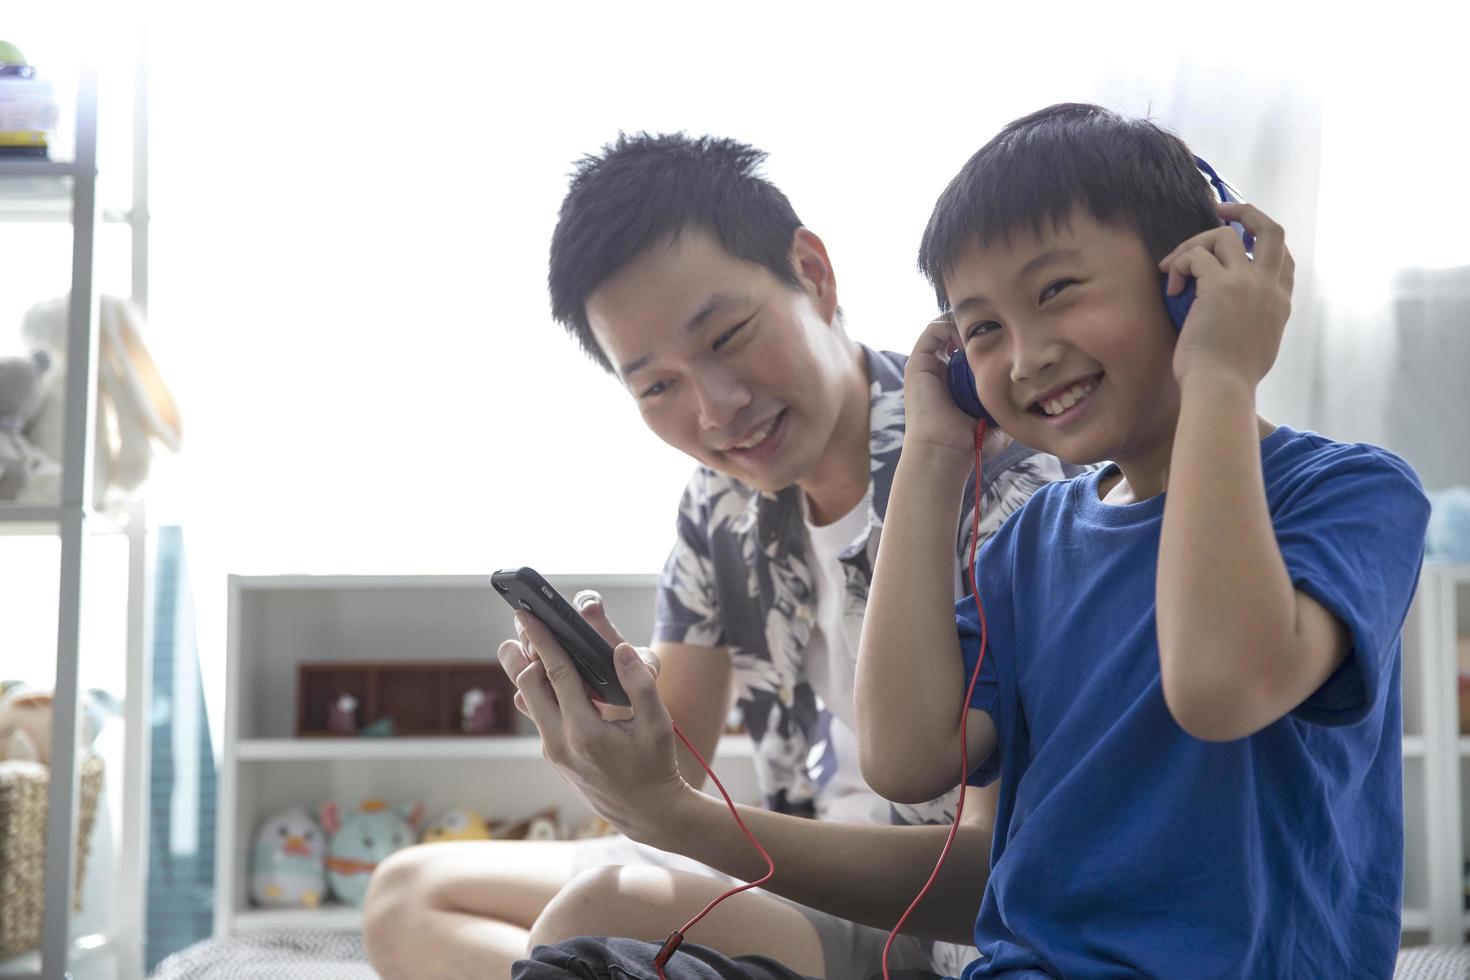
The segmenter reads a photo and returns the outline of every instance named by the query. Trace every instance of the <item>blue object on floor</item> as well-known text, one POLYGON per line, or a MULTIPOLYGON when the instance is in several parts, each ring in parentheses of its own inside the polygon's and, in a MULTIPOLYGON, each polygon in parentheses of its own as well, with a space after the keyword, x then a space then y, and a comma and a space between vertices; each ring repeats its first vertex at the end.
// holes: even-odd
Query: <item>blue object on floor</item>
POLYGON ((164 957, 210 936, 213 932, 216 773, 200 673, 192 598, 189 588, 181 527, 162 527, 158 529, 154 588, 151 725, 150 836, 145 962, 150 973, 164 957))

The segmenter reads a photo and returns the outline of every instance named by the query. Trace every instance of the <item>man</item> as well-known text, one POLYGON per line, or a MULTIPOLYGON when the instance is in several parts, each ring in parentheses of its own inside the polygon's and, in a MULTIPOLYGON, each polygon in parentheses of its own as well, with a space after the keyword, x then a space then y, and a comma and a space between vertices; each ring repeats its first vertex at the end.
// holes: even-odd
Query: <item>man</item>
MULTIPOLYGON (((731 139, 625 136, 577 167, 550 249, 552 314, 626 387, 652 431, 700 463, 680 503, 677 538, 660 583, 655 631, 658 700, 703 756, 713 753, 732 698, 753 740, 765 808, 741 813, 779 869, 769 891, 744 891, 703 919, 692 939, 731 955, 769 953, 806 976, 852 977, 876 970, 888 931, 927 878, 953 821, 957 794, 921 806, 893 808, 861 782, 853 732, 852 685, 863 607, 903 431, 903 356, 869 350, 847 337, 833 269, 821 239, 801 224, 785 195, 757 173, 764 154, 731 139)), ((625 837, 612 842, 442 844, 400 852, 379 869, 368 898, 364 927, 369 951, 383 977, 504 977, 529 946, 580 934, 662 937, 730 885, 728 875, 753 880, 765 868, 721 802, 684 810, 677 825, 660 812, 661 802, 703 784, 703 769, 669 731, 655 751, 629 751, 626 729, 578 714, 576 730, 556 712, 547 675, 524 638, 503 643, 500 654, 560 771, 625 837)), ((896 967, 963 963, 981 890, 972 870, 985 864, 994 799, 990 791, 972 790, 948 870, 913 916, 889 958, 896 967)), ((1018 444, 986 457, 982 536, 987 536, 1040 485, 1078 472, 1018 444)), ((621 640, 594 597, 582 612, 606 637, 621 640)), ((955 533, 956 582, 970 527, 967 519, 955 533)))

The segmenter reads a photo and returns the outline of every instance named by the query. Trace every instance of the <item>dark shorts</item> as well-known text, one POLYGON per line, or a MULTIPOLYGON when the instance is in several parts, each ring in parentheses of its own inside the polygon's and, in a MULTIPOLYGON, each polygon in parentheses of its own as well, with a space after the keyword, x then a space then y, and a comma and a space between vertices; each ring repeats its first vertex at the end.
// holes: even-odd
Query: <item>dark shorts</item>
MULTIPOLYGON (((517 962, 512 969, 512 980, 658 980, 652 962, 660 944, 640 940, 579 937, 551 947, 539 946, 532 951, 531 959, 517 962)), ((666 980, 808 980, 765 956, 740 956, 732 959, 710 949, 686 941, 664 967, 666 980)), ((908 969, 889 972, 892 980, 942 980, 938 974, 925 970, 908 969)), ((856 977, 832 977, 827 980, 861 980, 856 977)), ((880 972, 871 976, 868 980, 883 980, 880 972)))

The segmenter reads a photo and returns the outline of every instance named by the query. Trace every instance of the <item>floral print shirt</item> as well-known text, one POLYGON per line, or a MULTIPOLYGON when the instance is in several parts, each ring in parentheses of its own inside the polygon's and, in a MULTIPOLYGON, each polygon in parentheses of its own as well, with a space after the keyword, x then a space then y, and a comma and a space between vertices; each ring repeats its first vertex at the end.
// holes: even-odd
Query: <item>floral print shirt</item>
MULTIPOLYGON (((727 649, 732 662, 737 712, 755 744, 756 771, 765 807, 778 812, 814 817, 816 799, 833 774, 834 757, 825 739, 831 718, 806 677, 805 654, 814 629, 817 609, 814 568, 810 567, 800 488, 794 485, 775 493, 761 492, 712 468, 700 466, 689 481, 680 503, 676 542, 662 572, 657 597, 654 640, 727 649)), ((865 607, 882 525, 904 434, 903 371, 906 355, 865 350, 870 397, 870 485, 868 526, 839 556, 846 581, 845 613, 860 615, 865 607)), ((1015 443, 982 466, 982 543, 1042 485, 1086 471, 1015 443)), ((953 823, 959 788, 928 804, 891 806, 893 823, 953 823)), ((960 570, 968 556, 973 520, 973 476, 965 494, 966 512, 956 530, 956 599, 960 594, 960 570)))

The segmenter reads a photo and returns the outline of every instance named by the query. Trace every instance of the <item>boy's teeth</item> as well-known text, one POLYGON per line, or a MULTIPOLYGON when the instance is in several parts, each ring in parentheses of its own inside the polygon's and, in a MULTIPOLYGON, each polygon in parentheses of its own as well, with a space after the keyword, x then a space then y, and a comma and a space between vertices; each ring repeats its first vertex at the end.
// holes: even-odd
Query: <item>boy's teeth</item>
POLYGON ((1074 385, 1057 398, 1044 401, 1040 405, 1048 416, 1055 416, 1070 408, 1083 399, 1095 389, 1097 381, 1090 381, 1085 383, 1074 385))

